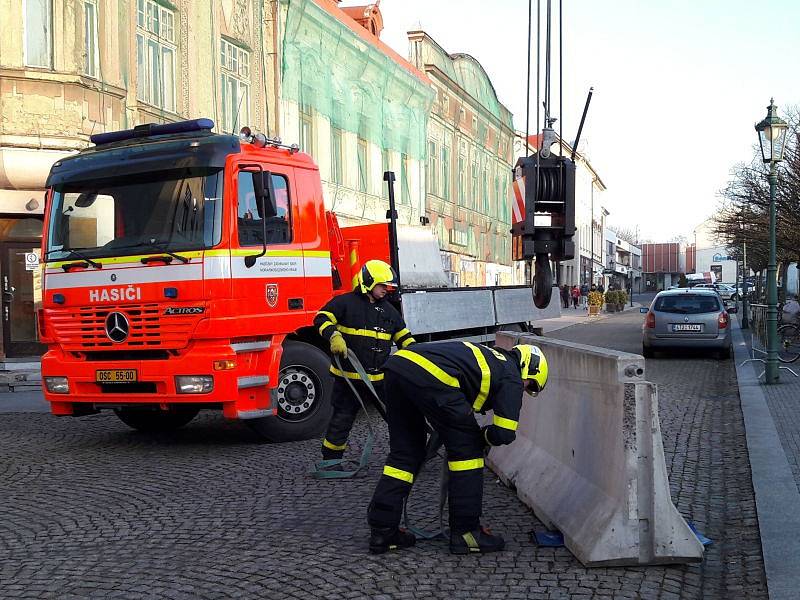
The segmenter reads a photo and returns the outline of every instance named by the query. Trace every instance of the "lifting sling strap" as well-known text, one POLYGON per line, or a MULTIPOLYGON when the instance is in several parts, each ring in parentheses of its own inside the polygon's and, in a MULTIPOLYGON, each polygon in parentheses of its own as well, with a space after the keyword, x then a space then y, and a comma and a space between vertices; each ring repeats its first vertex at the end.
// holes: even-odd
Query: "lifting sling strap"
MULTIPOLYGON (((357 399, 366 417, 368 429, 367 437, 358 461, 350 459, 330 459, 317 462, 309 474, 318 479, 340 479, 354 477, 360 472, 366 469, 373 447, 375 436, 375 431, 365 404, 349 377, 345 379, 357 399), (355 468, 351 470, 341 470, 341 466, 345 464, 355 464, 355 468)), ((377 410, 385 420, 386 416, 386 410, 385 406, 375 390, 365 370, 353 351, 348 349, 347 357, 354 369, 371 393, 377 410)), ((334 355, 334 360, 340 371, 344 370, 338 355, 334 355)))

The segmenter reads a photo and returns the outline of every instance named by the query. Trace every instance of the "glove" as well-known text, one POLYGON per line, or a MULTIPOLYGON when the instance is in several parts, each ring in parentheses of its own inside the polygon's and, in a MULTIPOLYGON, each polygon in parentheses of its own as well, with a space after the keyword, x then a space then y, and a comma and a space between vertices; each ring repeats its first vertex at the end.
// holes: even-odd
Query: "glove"
POLYGON ((338 355, 343 358, 347 356, 347 346, 343 337, 340 332, 335 332, 329 340, 331 352, 335 355, 338 355))

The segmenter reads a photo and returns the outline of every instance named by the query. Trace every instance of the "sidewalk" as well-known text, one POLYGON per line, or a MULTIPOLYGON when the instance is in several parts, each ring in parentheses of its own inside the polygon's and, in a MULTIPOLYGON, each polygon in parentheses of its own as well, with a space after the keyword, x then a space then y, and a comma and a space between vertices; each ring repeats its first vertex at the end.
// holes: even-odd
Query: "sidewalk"
POLYGON ((733 342, 738 383, 747 437, 747 442, 765 567, 771 600, 796 598, 800 582, 800 466, 800 379, 783 370, 779 371, 781 383, 767 386, 757 376, 765 369, 761 362, 743 363, 751 357, 749 331, 741 330, 738 317, 733 320, 733 342))
MULTIPOLYGON (((588 317, 588 310, 583 308, 574 309, 570 308, 561 308, 562 313, 560 317, 538 320, 533 324, 537 327, 541 327, 543 334, 545 334, 579 324, 588 324, 604 320, 612 316, 621 313, 609 313, 602 310, 599 315, 588 317)), ((629 302, 625 307, 624 313, 632 310, 637 311, 643 305, 634 301, 632 307, 629 302)))

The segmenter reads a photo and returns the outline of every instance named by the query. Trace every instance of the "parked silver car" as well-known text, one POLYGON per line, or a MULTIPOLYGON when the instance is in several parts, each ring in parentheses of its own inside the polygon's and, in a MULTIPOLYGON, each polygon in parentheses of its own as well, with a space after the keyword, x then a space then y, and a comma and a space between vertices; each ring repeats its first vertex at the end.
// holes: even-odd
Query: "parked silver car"
POLYGON ((704 284, 695 285, 692 289, 711 289, 716 291, 725 300, 737 301, 739 295, 736 287, 732 285, 720 283, 710 284, 704 284))
POLYGON ((711 289, 700 289, 696 288, 662 291, 654 298, 649 309, 642 308, 640 312, 647 313, 643 324, 642 353, 645 358, 652 358, 655 351, 682 349, 705 349, 716 352, 720 358, 729 358, 731 354, 731 334, 730 319, 724 303, 718 293, 711 289))

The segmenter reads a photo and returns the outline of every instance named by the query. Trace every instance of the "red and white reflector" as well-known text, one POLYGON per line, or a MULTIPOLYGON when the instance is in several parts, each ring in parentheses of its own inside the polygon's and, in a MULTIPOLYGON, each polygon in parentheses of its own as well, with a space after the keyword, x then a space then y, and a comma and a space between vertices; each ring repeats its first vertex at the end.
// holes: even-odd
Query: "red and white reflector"
POLYGON ((514 196, 512 200, 512 225, 523 221, 525 217, 525 176, 516 178, 515 178, 512 185, 514 196))

